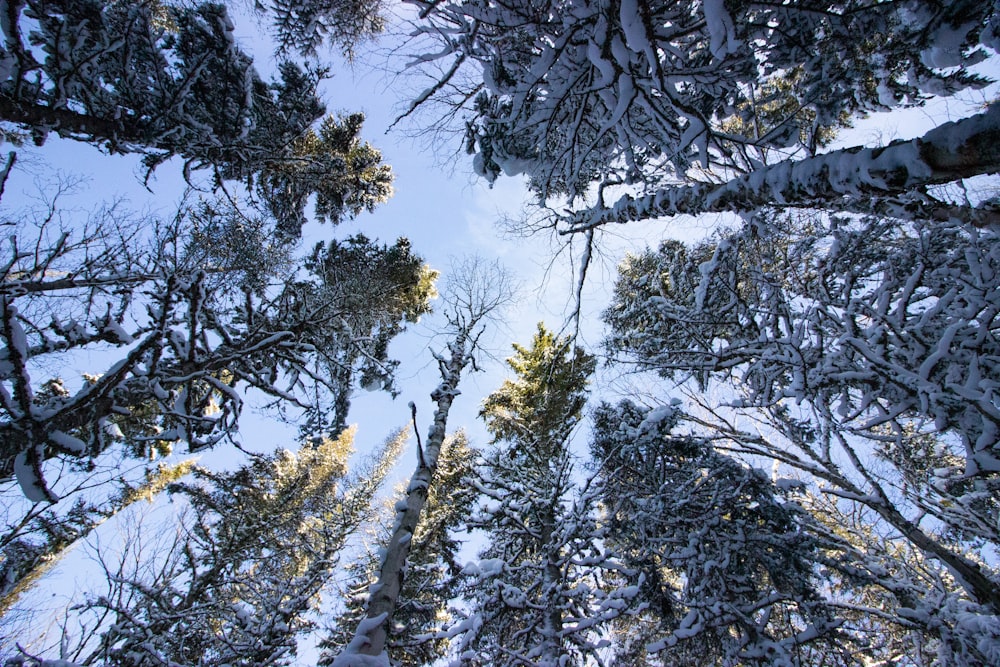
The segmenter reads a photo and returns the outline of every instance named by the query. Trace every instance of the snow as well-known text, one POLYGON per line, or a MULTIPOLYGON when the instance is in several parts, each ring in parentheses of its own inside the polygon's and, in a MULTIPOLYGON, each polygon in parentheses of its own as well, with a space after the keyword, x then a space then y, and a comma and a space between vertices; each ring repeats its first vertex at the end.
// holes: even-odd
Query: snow
POLYGON ((473 561, 466 564, 462 571, 463 574, 480 578, 494 577, 500 575, 503 571, 506 562, 500 558, 487 558, 477 561, 473 561))
POLYGON ((774 481, 776 487, 783 491, 792 491, 803 490, 807 488, 807 484, 801 480, 793 478, 779 478, 774 481))
POLYGON ((677 411, 673 405, 659 406, 650 410, 646 415, 639 427, 639 432, 656 432, 659 425, 663 422, 669 422, 675 418, 677 411))
MULTIPOLYGON (((732 212, 748 211, 772 203, 825 206, 835 205, 844 195, 875 194, 893 194, 901 188, 914 188, 929 182, 955 179, 955 170, 969 167, 961 162, 963 156, 973 153, 976 142, 986 140, 1000 123, 1000 104, 993 104, 984 113, 938 126, 919 139, 897 142, 882 148, 848 148, 812 157, 775 163, 719 185, 703 184, 666 187, 637 197, 625 193, 610 208, 600 207, 573 212, 569 221, 569 231, 581 231, 612 222, 616 223, 677 215, 727 211, 732 212)), ((700 128, 696 125, 697 119, 688 118, 689 122, 683 136, 685 141, 694 141, 700 128)))
POLYGON ((896 95, 886 83, 885 81, 880 81, 877 87, 877 91, 879 102, 885 106, 890 108, 896 105, 897 101, 896 95))
MULTIPOLYGON (((588 44, 587 54, 591 63, 600 73, 599 85, 606 86, 610 86, 615 79, 616 73, 613 63, 604 58, 600 46, 592 40, 588 44)), ((474 167, 477 173, 482 174, 482 170, 479 166, 483 160, 482 154, 478 151, 474 157, 474 167)))
MULTIPOLYGON (((47 490, 43 481, 36 472, 36 468, 29 460, 29 451, 22 451, 15 456, 13 467, 14 474, 23 493, 28 500, 34 503, 46 502, 50 500, 50 494, 46 494, 47 490)), ((44 455, 41 446, 35 448, 35 455, 39 460, 44 455)))
POLYGON ((18 320, 18 311, 16 306, 5 304, 7 312, 4 317, 9 321, 10 333, 7 342, 15 354, 17 358, 24 360, 28 358, 27 349, 27 339, 23 328, 18 320))
MULTIPOLYGON (((640 77, 644 75, 638 53, 652 50, 642 19, 638 0, 622 0, 620 7, 621 34, 610 37, 607 26, 594 30, 595 39, 580 41, 586 45, 579 49, 581 62, 590 64, 596 72, 589 84, 609 88, 604 97, 612 123, 621 123, 620 127, 605 127, 609 134, 624 143, 630 138, 628 124, 635 99, 652 97, 640 77), (616 73, 619 69, 627 73, 618 78, 616 73), (619 135, 610 133, 621 130, 619 135)), ((919 145, 915 144, 901 151, 887 151, 881 154, 887 156, 883 163, 878 163, 882 156, 871 152, 845 152, 823 158, 812 166, 807 165, 797 172, 793 164, 782 165, 757 180, 749 180, 755 195, 793 202, 797 187, 805 183, 805 193, 820 196, 829 191, 828 184, 812 178, 817 174, 825 174, 830 177, 830 187, 852 194, 862 193, 866 185, 877 185, 886 181, 884 172, 912 165, 919 156, 919 145), (793 185, 791 189, 776 189, 783 183, 793 185)), ((955 380, 950 376, 936 387, 934 376, 950 363, 953 350, 948 349, 953 340, 930 351, 921 379, 925 384, 920 386, 922 408, 932 409, 942 429, 952 428, 955 422, 950 412, 937 406, 949 397, 945 390, 967 398, 970 414, 976 401, 983 402, 983 413, 996 403, 995 393, 985 390, 980 377, 979 361, 975 360, 968 365, 968 377, 955 380), (954 381, 965 385, 948 388, 947 382, 954 381)), ((733 20, 727 11, 723 0, 704 0, 702 6, 708 31, 708 43, 712 56, 718 60, 726 59, 737 50, 733 20)), ((960 27, 946 28, 954 33, 935 35, 938 45, 925 53, 926 61, 937 67, 951 66, 949 61, 961 56, 960 41, 968 31, 960 32, 960 27)), ((980 649, 1000 663, 996 650, 997 627, 995 618, 970 613, 968 617, 959 617, 958 627, 971 634, 980 633, 992 643, 980 649)), ((29 464, 27 453, 22 452, 15 461, 15 470, 20 484, 38 492, 45 491, 36 466, 29 464)), ((683 141, 697 145, 704 161, 708 159, 707 133, 698 118, 688 118, 680 128, 684 132, 683 141)), ((851 373, 835 366, 835 362, 845 357, 830 354, 825 367, 816 370, 821 379, 834 378, 843 381, 865 382, 869 376, 861 372, 851 373)), ((717 255, 698 268, 702 280, 695 293, 697 307, 704 308, 709 294, 710 280, 718 269, 717 255)), ((469 576, 492 577, 502 575, 506 563, 500 559, 485 559, 467 565, 463 572, 469 576)), ((637 431, 652 430, 674 419, 679 410, 664 406, 646 412, 637 431)), ((562 43, 543 34, 538 41, 543 56, 550 60, 537 62, 529 69, 540 77, 547 70, 557 49, 562 43)), ((810 377, 799 373, 794 380, 774 394, 778 400, 786 395, 804 401, 810 377)), ((867 354, 876 354, 872 340, 873 332, 865 331, 854 337, 845 336, 837 341, 867 354)), ((338 658, 338 665, 387 665, 389 660, 384 653, 377 656, 363 656, 355 652, 338 658)), ((624 600, 639 595, 637 586, 610 592, 603 606, 609 610, 622 610, 624 600)), ((895 94, 890 86, 880 79, 877 93, 879 103, 895 105, 895 94)), ((508 172, 530 170, 531 160, 503 159, 497 158, 508 172)), ((52 440, 72 450, 81 449, 85 443, 60 431, 52 440)), ((980 451, 995 447, 996 434, 984 430, 979 436, 976 446, 980 451)), ((797 479, 775 479, 775 485, 782 490, 802 489, 807 485, 797 479)), ((530 505, 526 502, 513 502, 505 507, 498 503, 487 506, 487 512, 504 510, 521 511, 530 505)), ((574 596, 601 595, 600 588, 582 584, 570 588, 574 596)), ((780 342, 787 348, 802 349, 807 336, 799 337, 797 332, 780 342)), ((840 417, 847 418, 861 413, 853 410, 851 397, 845 392, 840 417)), ((657 204, 648 200, 632 200, 634 211, 655 212, 657 204)), ((963 140, 961 136, 942 135, 942 145, 949 150, 963 140)), ((777 365, 788 360, 780 351, 762 361, 777 365)), ((667 201, 679 209, 680 199, 669 193, 658 201, 667 201)), ((721 557, 705 562, 707 569, 719 569, 723 561, 721 557)), ((677 636, 698 631, 702 627, 691 622, 677 636)), ((982 361, 983 374, 987 374, 994 360, 984 357, 982 361)), ((722 188, 718 193, 719 201, 734 193, 733 189, 722 188)), ((123 341, 128 333, 112 328, 107 330, 123 341)), ((907 171, 907 179, 930 173, 926 169, 922 171, 907 171)), ((443 384, 438 394, 457 395, 443 384)), ((597 563, 599 559, 595 555, 592 560, 579 559, 573 563, 597 563)), ((655 56, 665 58, 670 45, 666 45, 655 56)), ((696 549, 689 552, 678 551, 673 554, 697 556, 696 549)), ((481 152, 473 158, 479 162, 479 171, 483 170, 481 152)), ((695 199, 707 193, 710 200, 714 193, 698 190, 695 199)), ((358 635, 367 640, 367 630, 362 625, 358 635)), ((601 15, 600 21, 614 21, 614 17, 601 15)), ((374 381, 366 384, 366 389, 378 389, 374 381)), ((476 615, 473 624, 482 624, 482 617, 476 615)), ((682 87, 675 87, 670 93, 682 93, 682 87)), ((960 326, 953 335, 960 342, 960 326)), ((760 505, 755 501, 746 505, 748 509, 760 505)), ((23 347, 15 341, 12 347, 15 351, 23 347)), ((550 124, 554 129, 559 127, 557 118, 550 124)), ((581 17, 587 18, 583 9, 577 7, 581 17)), ((49 661, 43 664, 55 665, 63 661, 49 661)), ((755 401, 749 400, 745 405, 750 408, 755 401)), ((179 341, 177 349, 182 350, 183 341, 179 341)), ((161 389, 160 393, 165 398, 169 395, 161 389)), ((741 398, 732 403, 743 405, 741 398)), ((372 585, 372 593, 378 589, 378 585, 372 585)), ((515 597, 519 591, 511 590, 511 595, 515 597)), ((550 95, 546 100, 557 98, 546 90, 550 95)), ((654 511, 655 503, 647 503, 654 511)), ((556 104, 546 101, 555 110, 556 104)), ((981 327, 988 332, 988 323, 981 327)), ((730 201, 722 203, 733 208, 730 201)), ((964 362, 960 359, 954 362, 958 365, 964 362)), ((949 468, 949 474, 954 476, 954 470, 949 468)), ((198 340, 192 336, 191 345, 198 340)), ((406 506, 397 506, 398 512, 406 506)))
POLYGON ((655 61, 653 48, 647 37, 646 28, 639 10, 638 0, 622 0, 620 7, 621 28, 625 35, 625 42, 632 51, 644 54, 649 61, 655 61))
POLYGON ((114 319, 109 317, 104 323, 104 332, 114 337, 114 339, 123 344, 130 344, 134 342, 133 336, 126 331, 119 322, 114 319))
MULTIPOLYGON (((73 454, 82 455, 87 451, 87 446, 85 442, 75 437, 57 430, 52 432, 48 436, 49 440, 57 446, 73 454)), ((122 433, 119 428, 118 433, 122 433)))
POLYGON ((390 667, 390 662, 387 653, 384 652, 377 656, 370 656, 361 654, 341 652, 332 662, 331 667, 390 667))
POLYGON ((719 269, 721 261, 725 254, 730 248, 730 244, 726 240, 722 240, 717 245, 710 260, 699 265, 700 279, 697 286, 695 294, 695 308, 698 310, 704 310, 708 291, 711 285, 713 277, 719 269))
POLYGON ((933 69, 946 69, 963 65, 964 43, 969 32, 975 27, 975 23, 967 23, 954 26, 943 23, 935 31, 930 41, 933 45, 921 53, 921 59, 924 65, 933 69))
POLYGON ((976 638, 975 644, 986 660, 987 664, 1000 665, 1000 616, 958 612, 956 620, 957 630, 976 638))
POLYGON ((383 613, 371 618, 365 618, 359 624, 355 635, 344 649, 333 661, 332 667, 391 667, 386 651, 382 651, 378 656, 372 656, 359 653, 370 645, 369 632, 378 627, 386 620, 387 614, 383 613))
POLYGON ((725 7, 724 0, 703 0, 703 8, 710 37, 710 51, 716 59, 723 60, 728 55, 736 51, 736 41, 733 20, 725 7))

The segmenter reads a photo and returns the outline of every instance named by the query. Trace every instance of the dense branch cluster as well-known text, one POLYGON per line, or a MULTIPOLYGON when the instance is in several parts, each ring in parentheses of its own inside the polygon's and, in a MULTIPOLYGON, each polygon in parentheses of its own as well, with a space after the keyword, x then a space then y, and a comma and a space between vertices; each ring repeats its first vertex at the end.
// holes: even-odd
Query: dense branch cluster
POLYGON ((0 291, 0 335, 3 341, 3 477, 16 476, 32 500, 55 499, 44 482, 43 463, 52 456, 94 457, 122 441, 139 457, 183 441, 191 452, 211 446, 232 434, 244 401, 237 389, 250 386, 280 402, 306 410, 315 433, 342 429, 356 371, 368 382, 390 387, 393 364, 388 358, 387 342, 427 309, 435 277, 402 239, 394 247, 380 247, 362 236, 316 248, 303 276, 278 279, 288 260, 270 241, 233 211, 202 206, 161 227, 149 242, 110 211, 80 235, 48 218, 12 236, 0 291), (64 379, 54 379, 39 390, 33 375, 41 361, 100 346, 122 350, 106 371, 87 376, 79 388, 67 388, 64 379), (202 245, 201 234, 246 234, 240 241, 258 252, 257 263, 226 245, 202 245), (50 308, 57 298, 62 307, 54 313, 50 308), (346 274, 365 282, 342 279, 346 274))
POLYGON ((1000 609, 996 569, 986 555, 999 544, 996 391, 998 314, 995 233, 968 225, 938 223, 903 225, 885 219, 770 215, 690 249, 674 241, 626 260, 621 268, 614 303, 605 315, 613 333, 607 343, 618 358, 677 381, 688 377, 697 382, 696 411, 685 417, 714 448, 755 461, 762 457, 795 472, 800 480, 788 485, 803 508, 814 509, 812 530, 844 579, 879 589, 898 610, 900 628, 917 627, 934 636, 937 622, 956 627, 933 640, 950 661, 967 654, 988 662, 997 634, 987 628, 1000 609), (887 565, 896 557, 886 544, 861 548, 875 536, 845 537, 829 515, 851 514, 852 506, 900 540, 924 572, 887 578, 887 565), (983 634, 962 635, 965 627, 953 613, 981 615, 983 634), (710 387, 727 386, 734 397, 722 404, 707 399, 710 387), (763 432, 739 424, 745 418, 765 427, 763 432), (923 592, 929 574, 937 580, 930 592, 923 592), (831 494, 827 500, 816 500, 814 493, 831 494))
MULTIPOLYGON (((465 117, 468 151, 474 155, 475 171, 492 181, 502 174, 525 174, 542 203, 593 203, 569 217, 570 230, 598 224, 721 210, 750 211, 767 198, 794 205, 801 193, 819 197, 821 191, 784 169, 775 175, 781 186, 760 191, 756 174, 774 158, 813 156, 832 138, 834 129, 861 115, 920 103, 928 95, 946 95, 988 83, 966 70, 1000 48, 998 21, 991 2, 791 2, 587 2, 414 2, 425 20, 415 27, 423 39, 411 66, 428 70, 433 83, 411 109, 437 99, 452 117, 465 117), (705 204, 715 189, 680 187, 691 181, 715 183, 743 176, 747 182, 725 195, 723 207, 705 204), (657 201, 657 206, 634 206, 628 196, 612 207, 604 199, 623 192, 657 201)), ((834 169, 845 175, 847 191, 826 194, 820 206, 840 206, 840 194, 860 195, 866 158, 843 152, 819 188, 828 188, 834 169)), ((919 180, 903 179, 877 195, 919 201, 919 180)), ((995 159, 979 164, 977 173, 988 173, 998 167, 995 159)), ((906 158, 893 158, 890 170, 905 166, 906 158)))

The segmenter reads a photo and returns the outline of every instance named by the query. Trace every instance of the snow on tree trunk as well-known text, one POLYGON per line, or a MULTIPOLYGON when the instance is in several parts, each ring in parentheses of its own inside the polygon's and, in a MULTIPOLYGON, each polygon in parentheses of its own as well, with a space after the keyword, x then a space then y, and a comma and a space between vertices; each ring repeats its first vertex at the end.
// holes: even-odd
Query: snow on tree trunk
POLYGON ((448 346, 450 356, 436 355, 442 382, 430 395, 437 405, 425 447, 418 450, 418 466, 410 482, 405 498, 398 504, 395 524, 381 565, 378 579, 371 585, 365 618, 360 623, 352 641, 332 662, 333 667, 363 667, 389 664, 387 648, 388 629, 398 602, 406 563, 412 539, 427 499, 445 437, 448 415, 455 397, 460 393, 457 388, 463 371, 469 365, 475 366, 475 355, 486 322, 514 300, 516 292, 511 276, 497 263, 488 264, 475 256, 452 265, 449 281, 451 288, 445 296, 445 318, 454 336, 448 346))
POLYGON ((460 393, 457 388, 462 371, 471 362, 471 351, 467 348, 468 332, 462 331, 451 345, 451 357, 445 362, 439 359, 442 373, 442 382, 431 395, 437 406, 429 432, 426 447, 419 452, 418 466, 410 481, 405 498, 396 505, 396 520, 376 582, 371 586, 366 617, 360 624, 354 638, 344 650, 332 663, 333 667, 360 667, 389 664, 386 648, 388 628, 402 588, 403 574, 413 535, 426 502, 445 437, 448 415, 455 397, 460 393))
POLYGON ((853 147, 801 160, 790 160, 759 168, 748 174, 721 184, 702 184, 662 188, 654 193, 636 197, 625 195, 610 207, 599 207, 575 213, 569 218, 566 233, 578 232, 603 225, 685 214, 692 215, 716 212, 743 212, 772 205, 824 208, 844 208, 844 203, 861 196, 874 199, 903 196, 898 212, 902 212, 907 192, 922 187, 1000 171, 1000 104, 992 104, 985 113, 938 126, 920 138, 896 141, 882 148, 853 147))

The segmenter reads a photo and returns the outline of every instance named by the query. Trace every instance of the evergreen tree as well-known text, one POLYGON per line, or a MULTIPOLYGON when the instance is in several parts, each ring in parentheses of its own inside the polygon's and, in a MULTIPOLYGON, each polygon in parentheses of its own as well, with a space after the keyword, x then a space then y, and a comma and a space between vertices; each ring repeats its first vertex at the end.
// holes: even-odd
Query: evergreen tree
POLYGON ((287 247, 277 247, 267 238, 268 226, 214 203, 191 205, 169 223, 156 223, 156 236, 147 242, 140 230, 146 220, 132 220, 126 212, 111 208, 79 230, 62 228, 49 216, 35 226, 27 221, 13 230, 0 286, 0 382, 5 390, 0 393, 0 477, 17 477, 25 495, 34 501, 53 501, 59 496, 46 485, 45 462, 53 458, 89 460, 121 445, 140 458, 183 441, 191 451, 212 446, 235 432, 244 401, 237 389, 253 386, 286 410, 304 409, 311 432, 334 434, 343 426, 356 372, 368 387, 391 389, 394 364, 388 357, 388 342, 428 309, 437 273, 425 267, 404 238, 389 247, 358 237, 317 248, 298 273, 287 247), (99 348, 119 349, 122 355, 103 373, 96 372, 74 393, 57 380, 39 387, 32 375, 40 362, 57 360, 67 353, 99 348))
POLYGON ((295 451, 281 450, 230 473, 218 473, 199 468, 194 471, 198 483, 173 484, 170 492, 188 499, 193 516, 152 578, 137 575, 111 583, 125 593, 99 596, 86 604, 91 611, 109 615, 113 623, 103 628, 98 648, 92 651, 83 644, 73 659, 80 664, 137 667, 167 664, 204 665, 285 665, 295 656, 298 635, 313 626, 308 613, 315 607, 321 590, 336 572, 344 545, 372 515, 371 501, 399 455, 407 436, 405 430, 393 434, 361 470, 349 475, 346 463, 351 452, 354 430, 348 429, 335 439, 317 438, 295 451))
POLYGON ((855 653, 871 662, 897 660, 902 656, 911 664, 948 665, 969 665, 988 664, 996 658, 997 632, 989 630, 989 618, 967 602, 952 574, 944 564, 928 556, 911 542, 902 540, 884 530, 879 518, 874 512, 831 496, 812 492, 803 485, 795 488, 795 501, 809 512, 816 540, 824 555, 824 584, 830 592, 842 618, 841 634, 846 635, 855 653))
MULTIPOLYGON (((607 542, 643 575, 636 583, 650 610, 659 614, 658 627, 645 632, 660 635, 645 648, 653 652, 666 651, 660 658, 667 664, 813 665, 816 652, 827 658, 830 652, 839 664, 851 664, 853 659, 836 630, 841 623, 819 592, 817 547, 795 506, 784 502, 779 491, 762 473, 714 450, 707 439, 674 434, 680 414, 676 406, 647 410, 625 401, 615 406, 604 404, 595 412, 593 456, 602 463, 602 497, 608 521, 607 542)), ((626 644, 623 648, 638 652, 644 648, 626 644)), ((631 619, 624 628, 636 625, 631 619)))
MULTIPOLYGON (((318 218, 335 222, 385 201, 391 193, 391 170, 381 163, 381 154, 358 138, 363 116, 327 117, 316 130, 311 127, 325 112, 315 90, 322 72, 307 72, 291 62, 282 62, 278 80, 264 83, 233 37, 234 26, 224 5, 215 3, 121 2, 115 0, 20 0, 6 4, 0 60, 0 118, 29 133, 39 145, 49 133, 96 144, 111 153, 141 153, 149 171, 176 155, 185 161, 185 174, 207 168, 218 186, 224 178, 243 181, 260 197, 277 222, 278 230, 289 238, 299 237, 307 198, 315 193, 318 218)), ((294 3, 302 10, 317 3, 294 3)))
MULTIPOLYGON (((302 319, 304 329, 321 352, 322 368, 316 372, 336 382, 329 424, 315 425, 334 433, 345 426, 356 375, 359 385, 370 390, 387 390, 395 396, 394 371, 399 362, 388 357, 388 344, 410 324, 431 311, 430 301, 438 295, 435 285, 439 272, 430 268, 414 253, 408 240, 401 237, 392 245, 379 244, 360 234, 343 240, 317 244, 304 263, 307 279, 291 283, 285 289, 278 318, 285 319, 292 313, 313 312, 317 314, 309 323, 302 319)), ((303 428, 307 431, 314 425, 308 423, 303 428)))
MULTIPOLYGON (((527 175, 542 204, 552 204, 549 222, 568 231, 584 231, 604 224, 713 211, 745 212, 770 204, 873 211, 908 218, 921 212, 951 208, 947 201, 929 194, 923 186, 996 171, 1000 110, 995 108, 962 124, 946 124, 921 139, 882 147, 861 147, 815 156, 835 128, 867 113, 921 104, 927 97, 983 87, 988 82, 968 69, 1000 49, 1000 17, 993 2, 917 0, 900 4, 872 0, 767 2, 675 1, 517 0, 499 5, 483 0, 460 1, 410 0, 419 14, 416 67, 425 68, 433 83, 411 103, 411 111, 433 100, 444 106, 443 119, 464 118, 468 149, 477 172, 492 182, 502 173, 527 175)), ((996 222, 996 207, 964 207, 967 214, 996 222)))
POLYGON ((378 34, 384 29, 386 20, 385 12, 387 8, 383 0, 296 0, 289 2, 278 0, 254 0, 254 7, 258 12, 270 15, 279 53, 295 50, 304 55, 316 55, 322 45, 338 46, 347 57, 352 57, 356 46, 361 42, 378 34))
POLYGON ((906 224, 880 218, 810 216, 794 218, 770 215, 690 249, 671 243, 624 262, 614 303, 605 316, 612 329, 609 346, 613 353, 674 381, 695 378, 706 391, 691 395, 702 410, 705 436, 725 442, 729 450, 789 466, 839 500, 841 514, 862 513, 871 524, 848 532, 831 529, 819 514, 813 524, 844 576, 872 596, 894 602, 859 606, 899 627, 921 628, 923 644, 939 646, 939 664, 991 661, 996 644, 997 574, 985 555, 996 549, 997 428, 992 408, 982 402, 994 386, 996 267, 995 233, 956 221, 906 224), (716 387, 724 387, 735 397, 727 407, 709 398, 716 387), (768 437, 739 425, 743 417, 765 425, 768 437), (901 543, 895 547, 865 534, 875 529, 901 543), (904 582, 882 575, 891 571, 919 573, 904 582), (930 580, 929 594, 916 593, 930 580), (944 573, 924 564, 937 561, 944 573))
POLYGON ((530 347, 514 345, 515 354, 506 362, 517 375, 485 399, 481 413, 496 445, 483 462, 477 485, 486 501, 471 523, 484 530, 489 546, 466 571, 466 591, 472 609, 462 625, 467 631, 458 651, 467 664, 557 665, 567 660, 580 661, 596 653, 601 624, 628 602, 603 590, 608 561, 599 544, 593 494, 577 488, 568 440, 580 421, 587 394, 586 384, 595 367, 595 358, 539 325, 530 347))
POLYGON ((193 459, 176 464, 162 464, 145 470, 144 480, 136 484, 123 479, 116 480, 115 486, 120 487, 108 498, 92 499, 79 497, 66 509, 43 505, 33 507, 15 523, 7 523, 0 539, 0 619, 4 616, 17 601, 21 594, 28 590, 68 552, 69 548, 78 543, 106 521, 139 500, 151 501, 171 483, 188 474, 193 466, 193 459))
MULTIPOLYGON (((359 621, 353 637, 331 663, 335 667, 364 667, 389 664, 388 639, 403 587, 409 552, 438 469, 449 416, 464 370, 471 365, 474 369, 481 338, 491 320, 514 299, 515 292, 510 275, 497 264, 487 264, 475 257, 453 265, 445 298, 445 318, 452 337, 448 344, 448 356, 436 354, 442 382, 430 395, 436 406, 425 447, 418 436, 418 465, 409 482, 404 497, 396 506, 396 515, 379 567, 378 577, 369 589, 364 618, 359 621)), ((416 406, 410 403, 415 420, 416 406)))

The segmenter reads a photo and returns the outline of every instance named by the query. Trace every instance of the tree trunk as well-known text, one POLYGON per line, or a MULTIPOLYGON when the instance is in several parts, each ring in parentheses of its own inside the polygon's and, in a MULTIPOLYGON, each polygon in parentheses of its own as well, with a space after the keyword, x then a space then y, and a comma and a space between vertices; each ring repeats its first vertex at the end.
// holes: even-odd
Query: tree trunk
MULTIPOLYGON (((555 506, 559 494, 553 492, 552 504, 547 508, 543 517, 541 534, 539 542, 546 554, 544 569, 544 584, 543 591, 549 591, 553 594, 559 588, 562 577, 562 573, 558 560, 559 555, 557 549, 553 554, 552 547, 552 538, 555 531, 555 506)), ((542 664, 548 667, 553 667, 559 664, 562 646, 563 614, 559 604, 561 600, 554 596, 542 602, 548 607, 545 611, 545 645, 542 654, 542 664)))
POLYGON ((430 395, 437 405, 425 448, 419 452, 418 466, 410 481, 405 499, 398 504, 395 525, 382 562, 378 579, 370 588, 366 617, 359 625, 354 638, 332 663, 333 667, 357 667, 375 665, 389 665, 386 649, 388 631, 403 583, 403 572, 414 533, 427 500, 428 492, 437 468, 441 448, 445 438, 448 415, 454 398, 460 393, 457 388, 463 368, 471 362, 471 352, 466 348, 468 332, 461 332, 451 346, 451 357, 446 361, 439 359, 442 373, 442 382, 430 395))
MULTIPOLYGON (((46 106, 27 103, 13 99, 5 95, 0 95, 0 118, 31 130, 44 129, 54 131, 61 137, 76 138, 84 137, 88 141, 108 141, 113 152, 122 152, 119 146, 119 142, 141 141, 145 138, 124 123, 86 114, 82 114, 63 108, 51 108, 46 106)), ((44 131, 34 138, 38 144, 44 139, 44 131)))
MULTIPOLYGON (((563 233, 575 233, 610 223, 621 223, 683 214, 694 215, 715 212, 741 213, 768 206, 787 206, 842 210, 862 210, 858 199, 871 203, 866 210, 910 217, 921 213, 911 209, 905 198, 898 202, 884 201, 928 186, 1000 171, 1000 104, 992 104, 985 113, 938 126, 920 138, 896 141, 882 148, 853 147, 805 159, 783 161, 721 184, 703 184, 663 188, 654 193, 637 197, 624 195, 612 207, 597 207, 572 214, 563 233)), ((993 209, 972 209, 974 214, 969 222, 982 225, 994 223, 1000 218, 993 209)), ((932 210, 929 217, 941 212, 932 210)))

